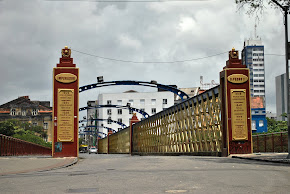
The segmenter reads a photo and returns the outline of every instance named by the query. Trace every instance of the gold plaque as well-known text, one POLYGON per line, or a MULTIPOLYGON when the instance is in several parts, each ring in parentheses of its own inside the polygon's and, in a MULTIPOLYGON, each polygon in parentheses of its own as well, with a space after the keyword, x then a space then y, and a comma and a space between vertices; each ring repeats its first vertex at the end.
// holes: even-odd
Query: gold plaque
POLYGON ((71 83, 76 81, 77 80, 77 76, 73 74, 69 73, 59 73, 61 74, 57 74, 55 77, 55 78, 58 82, 65 83, 71 83))
POLYGON ((244 83, 248 81, 248 76, 241 74, 233 74, 227 77, 227 78, 229 82, 234 83, 244 83))
POLYGON ((57 123, 58 121, 57 128, 57 141, 60 142, 73 142, 74 140, 74 89, 58 89, 58 93, 57 102, 58 103, 57 108, 57 123))
POLYGON ((231 113, 232 133, 232 139, 233 141, 242 140, 248 140, 247 120, 247 108, 246 93, 246 89, 231 89, 231 113))

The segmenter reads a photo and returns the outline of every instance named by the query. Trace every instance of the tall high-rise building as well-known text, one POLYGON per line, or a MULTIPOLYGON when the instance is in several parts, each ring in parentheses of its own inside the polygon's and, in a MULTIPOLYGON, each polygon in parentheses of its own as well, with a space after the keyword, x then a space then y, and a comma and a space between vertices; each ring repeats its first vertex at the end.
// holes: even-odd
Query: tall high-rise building
POLYGON ((246 40, 244 43, 244 47, 242 51, 242 60, 243 64, 247 66, 250 70, 250 83, 251 97, 263 97, 265 100, 265 76, 264 55, 264 45, 263 45, 261 40, 246 40))
POLYGON ((287 84, 286 73, 285 73, 281 75, 280 75, 275 78, 276 88, 276 106, 277 120, 282 121, 287 121, 287 118, 280 115, 284 114, 282 113, 287 113, 287 86, 286 88, 287 84))

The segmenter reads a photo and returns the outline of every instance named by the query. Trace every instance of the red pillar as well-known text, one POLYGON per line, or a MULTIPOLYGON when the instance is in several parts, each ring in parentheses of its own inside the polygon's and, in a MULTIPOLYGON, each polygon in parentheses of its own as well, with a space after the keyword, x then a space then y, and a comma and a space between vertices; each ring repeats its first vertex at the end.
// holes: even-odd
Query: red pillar
POLYGON ((110 145, 109 147, 110 141, 110 135, 114 133, 113 132, 112 130, 108 130, 107 139, 107 154, 111 153, 110 152, 110 145))
POLYGON ((73 62, 73 58, 71 58, 71 50, 66 46, 62 51, 62 57, 60 58, 60 62, 57 67, 53 69, 53 113, 54 129, 53 134, 52 157, 78 157, 78 119, 79 85, 79 70, 73 62))
POLYGON ((139 122, 139 120, 136 115, 136 113, 134 113, 130 121, 130 154, 132 154, 133 150, 133 124, 135 124, 135 123, 139 122))
POLYGON ((232 49, 229 53, 229 59, 226 63, 226 65, 223 70, 220 74, 221 96, 222 106, 222 116, 223 138, 223 146, 222 155, 226 156, 230 154, 244 154, 253 153, 252 140, 251 119, 250 96, 250 90, 249 69, 244 65, 242 65, 242 62, 239 58, 238 50, 232 49))

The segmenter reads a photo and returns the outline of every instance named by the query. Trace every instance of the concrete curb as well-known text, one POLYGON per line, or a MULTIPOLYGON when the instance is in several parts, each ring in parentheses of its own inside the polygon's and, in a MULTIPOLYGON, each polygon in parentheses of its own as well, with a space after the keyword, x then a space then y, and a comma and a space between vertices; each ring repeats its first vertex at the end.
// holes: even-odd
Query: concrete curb
POLYGON ((286 159, 271 157, 266 158, 260 157, 261 158, 257 157, 253 157, 237 156, 232 156, 232 158, 244 159, 248 160, 252 160, 266 162, 276 163, 285 164, 290 164, 290 159, 286 159))
POLYGON ((69 158, 65 158, 65 160, 56 164, 50 165, 44 167, 32 169, 23 170, 15 171, 6 172, 0 173, 0 176, 8 175, 19 174, 35 172, 43 172, 58 169, 65 168, 73 165, 77 163, 80 160, 76 157, 73 157, 69 158))

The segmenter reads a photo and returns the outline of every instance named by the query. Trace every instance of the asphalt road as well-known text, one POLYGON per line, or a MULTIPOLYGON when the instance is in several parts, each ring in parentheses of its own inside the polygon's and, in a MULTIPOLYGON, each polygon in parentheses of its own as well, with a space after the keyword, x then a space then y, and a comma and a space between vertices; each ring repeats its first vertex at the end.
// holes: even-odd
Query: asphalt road
POLYGON ((70 167, 43 172, 39 172, 0 176, 0 193, 86 193, 135 193, 139 194, 144 193, 237 193, 289 193, 290 189, 290 166, 289 165, 244 160, 232 158, 208 157, 180 156, 140 156, 118 155, 112 155, 80 154, 81 159, 78 163, 70 167))

